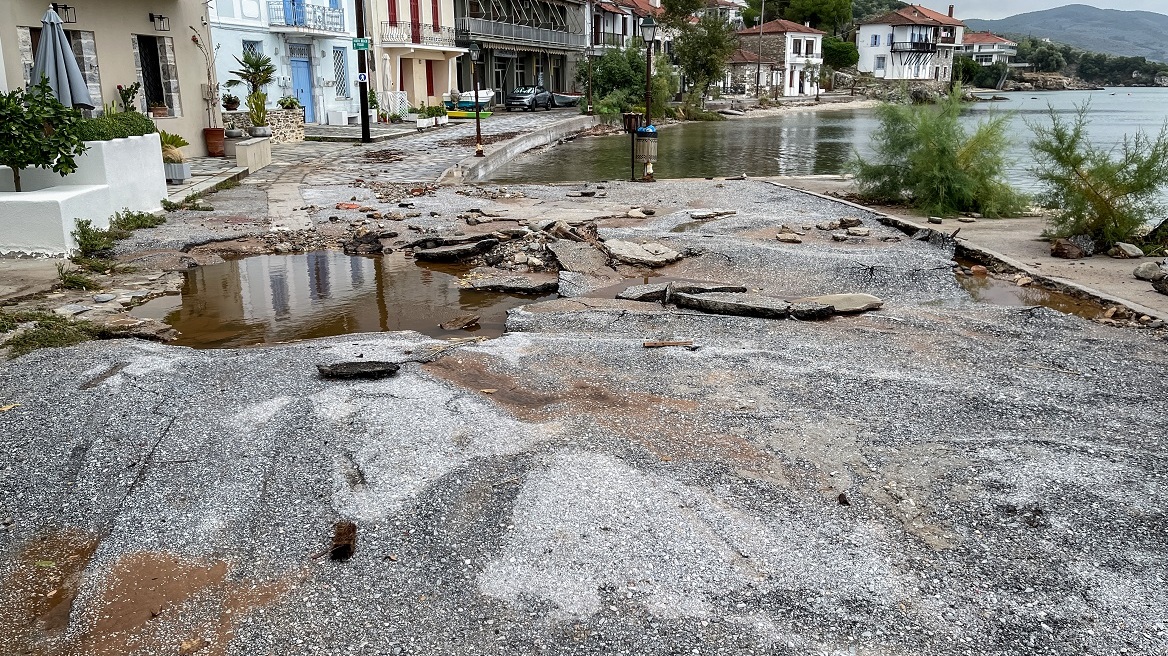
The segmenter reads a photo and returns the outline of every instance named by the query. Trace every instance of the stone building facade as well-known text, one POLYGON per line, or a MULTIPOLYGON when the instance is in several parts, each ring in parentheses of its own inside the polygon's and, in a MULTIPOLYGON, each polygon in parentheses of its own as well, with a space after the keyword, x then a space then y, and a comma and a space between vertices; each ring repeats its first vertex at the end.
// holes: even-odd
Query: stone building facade
MULTIPOLYGON (((814 96, 818 91, 818 75, 823 65, 822 40, 825 33, 809 26, 782 19, 777 19, 758 26, 737 31, 741 58, 750 57, 756 64, 759 59, 775 68, 769 77, 764 64, 762 73, 761 92, 776 96, 814 96)), ((756 94, 754 77, 752 72, 749 77, 750 91, 756 94)), ((739 69, 749 68, 749 62, 740 62, 739 69)))

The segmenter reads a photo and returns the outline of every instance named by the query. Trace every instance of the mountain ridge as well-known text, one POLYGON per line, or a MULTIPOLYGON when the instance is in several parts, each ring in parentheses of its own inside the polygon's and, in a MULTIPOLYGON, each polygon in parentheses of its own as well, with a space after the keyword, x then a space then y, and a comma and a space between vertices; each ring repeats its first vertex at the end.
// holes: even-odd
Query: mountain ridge
POLYGON ((1024 13, 997 20, 973 19, 962 19, 970 30, 1029 35, 1069 45, 1083 50, 1121 56, 1142 56, 1152 61, 1168 62, 1168 43, 1164 38, 1168 31, 1168 15, 1146 11, 1104 9, 1082 4, 1071 4, 1060 7, 1024 13))

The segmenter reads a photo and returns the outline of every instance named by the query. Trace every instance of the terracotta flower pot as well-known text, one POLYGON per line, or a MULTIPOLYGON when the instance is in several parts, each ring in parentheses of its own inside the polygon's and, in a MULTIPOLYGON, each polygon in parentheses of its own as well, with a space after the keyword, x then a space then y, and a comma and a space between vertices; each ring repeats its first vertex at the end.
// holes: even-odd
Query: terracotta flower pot
POLYGON ((226 155, 224 145, 224 128, 203 128, 203 135, 209 156, 216 157, 223 157, 226 155))

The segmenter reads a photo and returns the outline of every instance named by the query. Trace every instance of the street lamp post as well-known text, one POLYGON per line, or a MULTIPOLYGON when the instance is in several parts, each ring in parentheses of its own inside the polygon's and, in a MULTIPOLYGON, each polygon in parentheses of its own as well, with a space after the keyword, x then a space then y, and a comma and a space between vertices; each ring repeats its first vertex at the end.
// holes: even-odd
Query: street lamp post
POLYGON ((651 125, 651 97, 652 75, 652 60, 653 44, 657 27, 657 24, 651 15, 647 15, 640 23, 642 36, 646 43, 646 78, 645 101, 645 126, 651 125))
POLYGON ((589 45, 586 50, 586 54, 588 77, 587 115, 593 115, 592 79, 593 55, 593 46, 589 45))
POLYGON ((481 157, 485 156, 482 140, 481 129, 481 115, 479 88, 479 84, 476 65, 480 55, 480 48, 477 43, 471 43, 468 49, 471 57, 472 71, 472 78, 474 81, 474 100, 476 127, 476 148, 475 157, 481 157))

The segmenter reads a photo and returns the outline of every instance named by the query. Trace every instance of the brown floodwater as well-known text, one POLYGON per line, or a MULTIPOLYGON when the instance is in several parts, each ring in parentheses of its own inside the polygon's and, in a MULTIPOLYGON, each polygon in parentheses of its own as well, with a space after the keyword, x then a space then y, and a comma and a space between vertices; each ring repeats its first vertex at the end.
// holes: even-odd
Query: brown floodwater
POLYGON ((1044 306, 1068 314, 1073 314, 1089 319, 1095 319, 1103 310, 1098 304, 1055 291, 1032 285, 1021 287, 1011 281, 997 279, 987 275, 971 275, 957 274, 956 278, 959 284, 975 301, 1013 307, 1025 307, 1044 306))
POLYGON ((162 297, 134 309, 133 316, 162 320, 181 333, 175 344, 200 348, 229 348, 355 333, 411 330, 435 337, 476 336, 499 337, 504 331, 507 310, 556 295, 523 296, 465 290, 458 282, 469 267, 418 262, 399 253, 376 256, 350 256, 338 251, 325 250, 299 254, 253 256, 188 270, 181 296, 162 297), (438 324, 469 314, 480 316, 478 325, 462 330, 444 330, 438 324))

